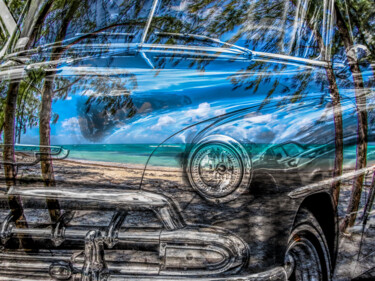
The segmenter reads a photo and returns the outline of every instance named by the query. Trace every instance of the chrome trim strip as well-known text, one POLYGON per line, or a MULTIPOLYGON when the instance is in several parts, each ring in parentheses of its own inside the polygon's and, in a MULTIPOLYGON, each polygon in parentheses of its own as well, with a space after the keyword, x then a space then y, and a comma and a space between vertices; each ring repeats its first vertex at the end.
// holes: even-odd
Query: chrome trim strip
MULTIPOLYGON (((171 230, 184 227, 185 223, 177 211, 177 209, 173 202, 164 196, 154 193, 136 190, 135 191, 127 190, 103 189, 71 188, 65 188, 29 187, 22 188, 17 186, 12 186, 7 193, 0 197, 0 201, 7 200, 7 196, 21 196, 23 201, 27 201, 34 208, 44 208, 46 198, 58 200, 62 209, 90 209, 113 210, 117 211, 122 210, 150 210, 154 211, 163 224, 166 229, 171 230)), ((0 204, 5 206, 8 204, 0 204)))
POLYGON ((253 56, 256 57, 271 58, 284 61, 291 61, 296 62, 307 65, 313 65, 323 67, 328 67, 329 65, 329 63, 324 61, 317 60, 307 59, 296 57, 285 55, 268 53, 264 52, 253 51, 253 56))
POLYGON ((17 161, 17 159, 14 161, 3 161, 3 159, 0 160, 0 166, 5 164, 9 165, 13 165, 17 167, 26 166, 32 166, 37 164, 40 160, 41 155, 48 155, 49 158, 53 160, 62 160, 67 158, 70 152, 71 151, 59 146, 50 146, 36 145, 32 145, 14 144, 16 145, 8 144, 0 144, 0 153, 2 153, 5 147, 13 147, 15 154, 20 153, 28 154, 27 156, 21 159, 23 161, 17 161), (44 152, 44 150, 48 148, 50 149, 50 153, 44 152))
POLYGON ((276 267, 270 270, 254 274, 236 276, 230 276, 230 275, 223 277, 191 277, 187 278, 177 277, 155 276, 109 276, 108 281, 136 280, 149 281, 159 280, 178 281, 287 281, 287 276, 284 268, 280 266, 281 267, 276 267))
MULTIPOLYGON (((108 281, 118 281, 129 280, 140 281, 138 280, 147 281, 161 280, 176 281, 287 281, 287 276, 284 267, 279 266, 263 272, 255 273, 244 275, 227 275, 223 277, 201 277, 197 276, 191 277, 174 276, 146 275, 139 274, 133 275, 110 275, 106 277, 108 281)), ((35 281, 48 280, 52 281, 56 280, 50 277, 48 273, 28 272, 18 274, 17 276, 13 276, 6 271, 0 270, 0 280, 5 281, 35 281)), ((71 280, 82 280, 82 274, 76 272, 71 280)))
POLYGON ((107 245, 109 249, 113 248, 118 241, 118 236, 120 229, 126 218, 128 212, 122 211, 119 212, 116 212, 113 216, 109 225, 106 231, 105 240, 104 240, 107 245))
POLYGON ((154 0, 153 3, 148 19, 143 33, 142 36, 141 41, 139 46, 142 47, 143 43, 144 43, 152 20, 156 9, 157 3, 158 5, 158 0, 154 0))
POLYGON ((84 249, 85 256, 84 265, 82 269, 82 275, 81 281, 107 280, 108 272, 107 266, 104 259, 104 243, 103 238, 100 231, 96 230, 92 230, 87 233, 85 239, 85 251, 84 249))
MULTIPOLYGON (((224 231, 218 228, 191 227, 172 231, 162 231, 160 237, 160 256, 165 260, 167 248, 192 249, 196 249, 207 250, 221 254, 223 258, 221 262, 215 265, 211 265, 210 270, 210 274, 219 274, 237 268, 232 273, 238 272, 243 266, 247 264, 250 254, 250 250, 246 242, 237 236, 224 231), (185 246, 181 246, 182 243, 185 246)), ((190 275, 207 275, 207 270, 191 270, 187 272, 185 271, 162 268, 160 272, 161 275, 179 275, 183 276, 190 275)))
POLYGON ((369 167, 358 170, 352 172, 344 173, 343 175, 311 184, 298 188, 288 193, 288 196, 293 199, 301 198, 314 193, 322 191, 325 191, 329 189, 331 184, 335 182, 343 180, 347 180, 359 175, 367 173, 375 170, 375 166, 370 166, 372 167, 369 167))

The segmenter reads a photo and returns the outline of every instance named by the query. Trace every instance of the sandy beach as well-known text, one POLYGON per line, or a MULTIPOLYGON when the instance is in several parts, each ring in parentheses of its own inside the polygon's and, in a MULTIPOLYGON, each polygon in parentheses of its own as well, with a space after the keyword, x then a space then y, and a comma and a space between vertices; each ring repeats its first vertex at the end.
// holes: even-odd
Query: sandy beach
MULTIPOLYGON (((68 160, 54 160, 53 163, 55 180, 58 186, 82 186, 128 188, 140 188, 141 180, 144 170, 144 166, 139 164, 129 164, 109 162, 81 160, 70 159, 68 160)), ((17 182, 22 185, 43 185, 41 174, 40 162, 32 166, 24 166, 19 168, 17 174, 17 182)), ((153 179, 173 181, 174 180, 178 181, 178 177, 176 173, 180 173, 180 169, 175 168, 156 166, 148 166, 147 175, 147 179, 153 179)), ((0 170, 0 177, 3 178, 4 172, 2 168, 0 170)))
MULTIPOLYGON (((57 186, 76 187, 85 187, 137 189, 140 187, 142 176, 144 172, 143 165, 106 162, 68 159, 70 160, 56 160, 53 162, 54 166, 54 173, 57 186)), ((375 263, 375 241, 373 240, 366 244, 366 249, 361 249, 367 253, 358 259, 358 248, 361 240, 360 225, 359 220, 356 228, 350 229, 346 235, 340 235, 339 244, 340 251, 337 260, 337 267, 335 280, 348 280, 349 273, 357 270, 361 267, 369 270, 367 275, 373 278, 374 274, 372 268, 375 263)), ((155 186, 165 186, 178 187, 181 196, 184 196, 183 187, 181 180, 181 170, 174 168, 150 166, 145 174, 145 179, 143 183, 146 187, 155 186)), ((40 170, 40 163, 33 166, 23 167, 18 170, 17 179, 19 185, 38 186, 43 185, 40 170)), ((341 192, 340 196, 339 215, 342 218, 345 213, 351 192, 351 180, 347 180, 342 182, 341 192)), ((370 190, 372 174, 368 173, 362 195, 362 200, 358 218, 360 218, 370 190)), ((366 233, 373 232, 372 228, 375 223, 375 216, 372 215, 366 229, 366 233)), ((366 235, 362 239, 370 240, 371 236, 366 235)), ((3 169, 1 169, 0 176, 3 177, 3 169)))

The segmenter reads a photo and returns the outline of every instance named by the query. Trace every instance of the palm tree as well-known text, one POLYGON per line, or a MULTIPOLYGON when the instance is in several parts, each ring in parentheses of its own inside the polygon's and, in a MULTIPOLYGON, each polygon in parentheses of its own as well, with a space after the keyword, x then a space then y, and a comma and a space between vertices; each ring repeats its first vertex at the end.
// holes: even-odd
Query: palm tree
MULTIPOLYGON (((46 187, 52 187, 56 185, 53 169, 53 164, 51 154, 51 142, 50 138, 51 132, 51 127, 50 123, 52 114, 52 103, 54 96, 54 84, 53 84, 55 72, 51 72, 49 76, 45 77, 43 87, 41 91, 41 104, 39 114, 39 133, 40 139, 39 139, 41 155, 40 157, 42 177, 46 187)), ((62 0, 60 1, 56 1, 51 5, 57 5, 61 9, 65 11, 64 16, 61 22, 61 26, 55 35, 55 43, 53 46, 50 59, 53 60, 59 60, 62 54, 61 42, 63 41, 67 31, 69 23, 79 6, 79 1, 66 1, 62 0)), ((47 199, 47 203, 50 215, 52 221, 56 222, 60 216, 60 209, 58 201, 53 199, 47 199)))
MULTIPOLYGON (((349 27, 345 21, 345 19, 341 12, 340 8, 336 2, 335 4, 335 11, 337 22, 338 31, 341 39, 347 52, 347 59, 349 64, 349 66, 353 79, 353 83, 355 94, 355 99, 357 115, 357 140, 356 163, 356 170, 360 170, 366 167, 367 149, 367 144, 368 140, 367 136, 368 126, 367 105, 366 94, 367 94, 359 65, 355 58, 351 56, 348 52, 354 44, 349 27)), ((364 173, 354 176, 351 197, 346 212, 346 216, 340 226, 341 231, 345 231, 349 225, 349 227, 354 225, 360 202, 364 178, 364 173)))

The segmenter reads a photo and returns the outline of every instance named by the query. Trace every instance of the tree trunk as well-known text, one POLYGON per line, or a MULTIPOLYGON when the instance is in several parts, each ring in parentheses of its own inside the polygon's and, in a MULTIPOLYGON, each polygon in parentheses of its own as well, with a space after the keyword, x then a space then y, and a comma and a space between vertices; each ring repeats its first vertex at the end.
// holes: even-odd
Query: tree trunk
MULTIPOLYGON (((45 78, 42 93, 41 108, 39 114, 39 128, 41 151, 41 169, 44 182, 46 187, 56 186, 53 169, 53 163, 51 158, 50 139, 50 132, 51 130, 50 125, 52 109, 53 91, 53 83, 56 72, 50 72, 48 77, 45 78)), ((59 30, 55 39, 55 45, 51 51, 51 60, 57 60, 62 56, 61 42, 64 38, 70 22, 74 13, 79 8, 79 1, 72 1, 72 4, 65 15, 59 30)), ((47 205, 52 223, 56 222, 60 216, 61 212, 58 200, 47 198, 47 205)))
MULTIPOLYGON (((326 69, 326 73, 329 85, 329 90, 331 98, 333 114, 335 134, 335 155, 333 176, 334 180, 331 186, 333 196, 334 204, 335 209, 337 209, 339 200, 341 185, 341 180, 336 180, 336 178, 341 176, 343 171, 343 162, 344 158, 343 153, 343 123, 341 101, 340 95, 335 75, 333 70, 332 63, 326 69)), ((326 59, 328 51, 327 48, 330 47, 330 44, 327 46, 322 36, 317 29, 311 26, 310 28, 313 30, 316 37, 318 41, 319 46, 321 50, 321 56, 326 59)))
MULTIPOLYGON (((326 71, 330 86, 330 92, 331 96, 333 113, 334 117, 335 137, 335 156, 334 171, 333 176, 334 178, 338 177, 342 175, 343 167, 343 129, 342 112, 340 96, 338 88, 332 67, 327 67, 326 71)), ((339 200, 341 181, 336 179, 332 184, 333 197, 335 206, 337 208, 339 200)))
MULTIPOLYGON (((14 148, 15 138, 15 121, 17 102, 19 83, 15 82, 14 83, 10 83, 6 99, 5 109, 4 112, 5 116, 4 121, 4 145, 3 158, 4 162, 15 162, 14 148)), ((15 172, 14 165, 4 164, 4 174, 7 186, 13 185, 15 180, 14 176, 15 172)))
MULTIPOLYGON (((359 66, 355 58, 354 58, 347 54, 348 61, 353 78, 357 116, 357 139, 356 162, 356 171, 366 167, 367 149, 367 138, 368 122, 366 104, 366 93, 362 76, 359 66)), ((364 178, 364 174, 361 174, 354 177, 353 182, 351 195, 345 218, 344 219, 340 226, 340 230, 344 232, 349 227, 353 226, 355 222, 360 202, 364 178)), ((335 5, 338 29, 340 36, 343 40, 346 51, 348 51, 354 45, 343 17, 337 5, 335 5)))
MULTIPOLYGON (((357 138, 356 161, 356 170, 359 170, 365 168, 367 163, 367 142, 368 119, 366 105, 366 95, 363 81, 359 67, 357 63, 351 63, 350 68, 352 72, 354 81, 356 102, 357 120, 357 138)), ((363 173, 356 176, 353 179, 352 191, 348 207, 346 213, 346 215, 340 227, 341 231, 345 231, 349 227, 353 226, 355 222, 360 202, 364 179, 365 175, 363 173)))
MULTIPOLYGON (((15 138, 15 124, 16 106, 19 86, 19 82, 14 82, 9 84, 9 88, 7 94, 5 107, 4 111, 5 115, 3 127, 4 131, 4 143, 3 158, 4 162, 15 162, 14 144, 15 138)), ((10 208, 10 212, 17 228, 28 228, 27 222, 24 216, 24 211, 22 206, 20 196, 8 196, 8 203, 10 208)), ((4 172, 6 187, 8 191, 15 183, 15 172, 14 165, 4 164, 4 172)), ((31 241, 23 238, 29 238, 25 236, 21 236, 19 240, 21 248, 26 249, 32 249, 31 245, 26 241, 31 241)))
MULTIPOLYGON (((50 130, 51 132, 50 124, 52 108, 52 100, 53 96, 52 85, 52 81, 46 78, 43 88, 42 94, 41 107, 39 114, 39 126, 41 158, 41 167, 42 177, 46 186, 51 187, 56 185, 53 170, 53 165, 51 157, 50 140, 50 130)), ((56 222, 60 216, 60 207, 58 201, 54 199, 46 198, 47 205, 52 222, 56 222)))

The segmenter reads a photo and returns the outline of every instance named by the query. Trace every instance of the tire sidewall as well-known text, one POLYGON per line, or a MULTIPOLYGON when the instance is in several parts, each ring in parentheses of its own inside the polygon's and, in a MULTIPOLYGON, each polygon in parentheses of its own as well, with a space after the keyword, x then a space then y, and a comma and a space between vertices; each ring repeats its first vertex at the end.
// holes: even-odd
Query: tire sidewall
POLYGON ((327 241, 321 228, 318 222, 311 212, 306 209, 301 208, 297 214, 294 226, 289 237, 287 250, 285 255, 301 240, 308 240, 314 247, 318 255, 320 264, 322 271, 322 277, 324 281, 331 281, 332 272, 331 259, 327 241))

